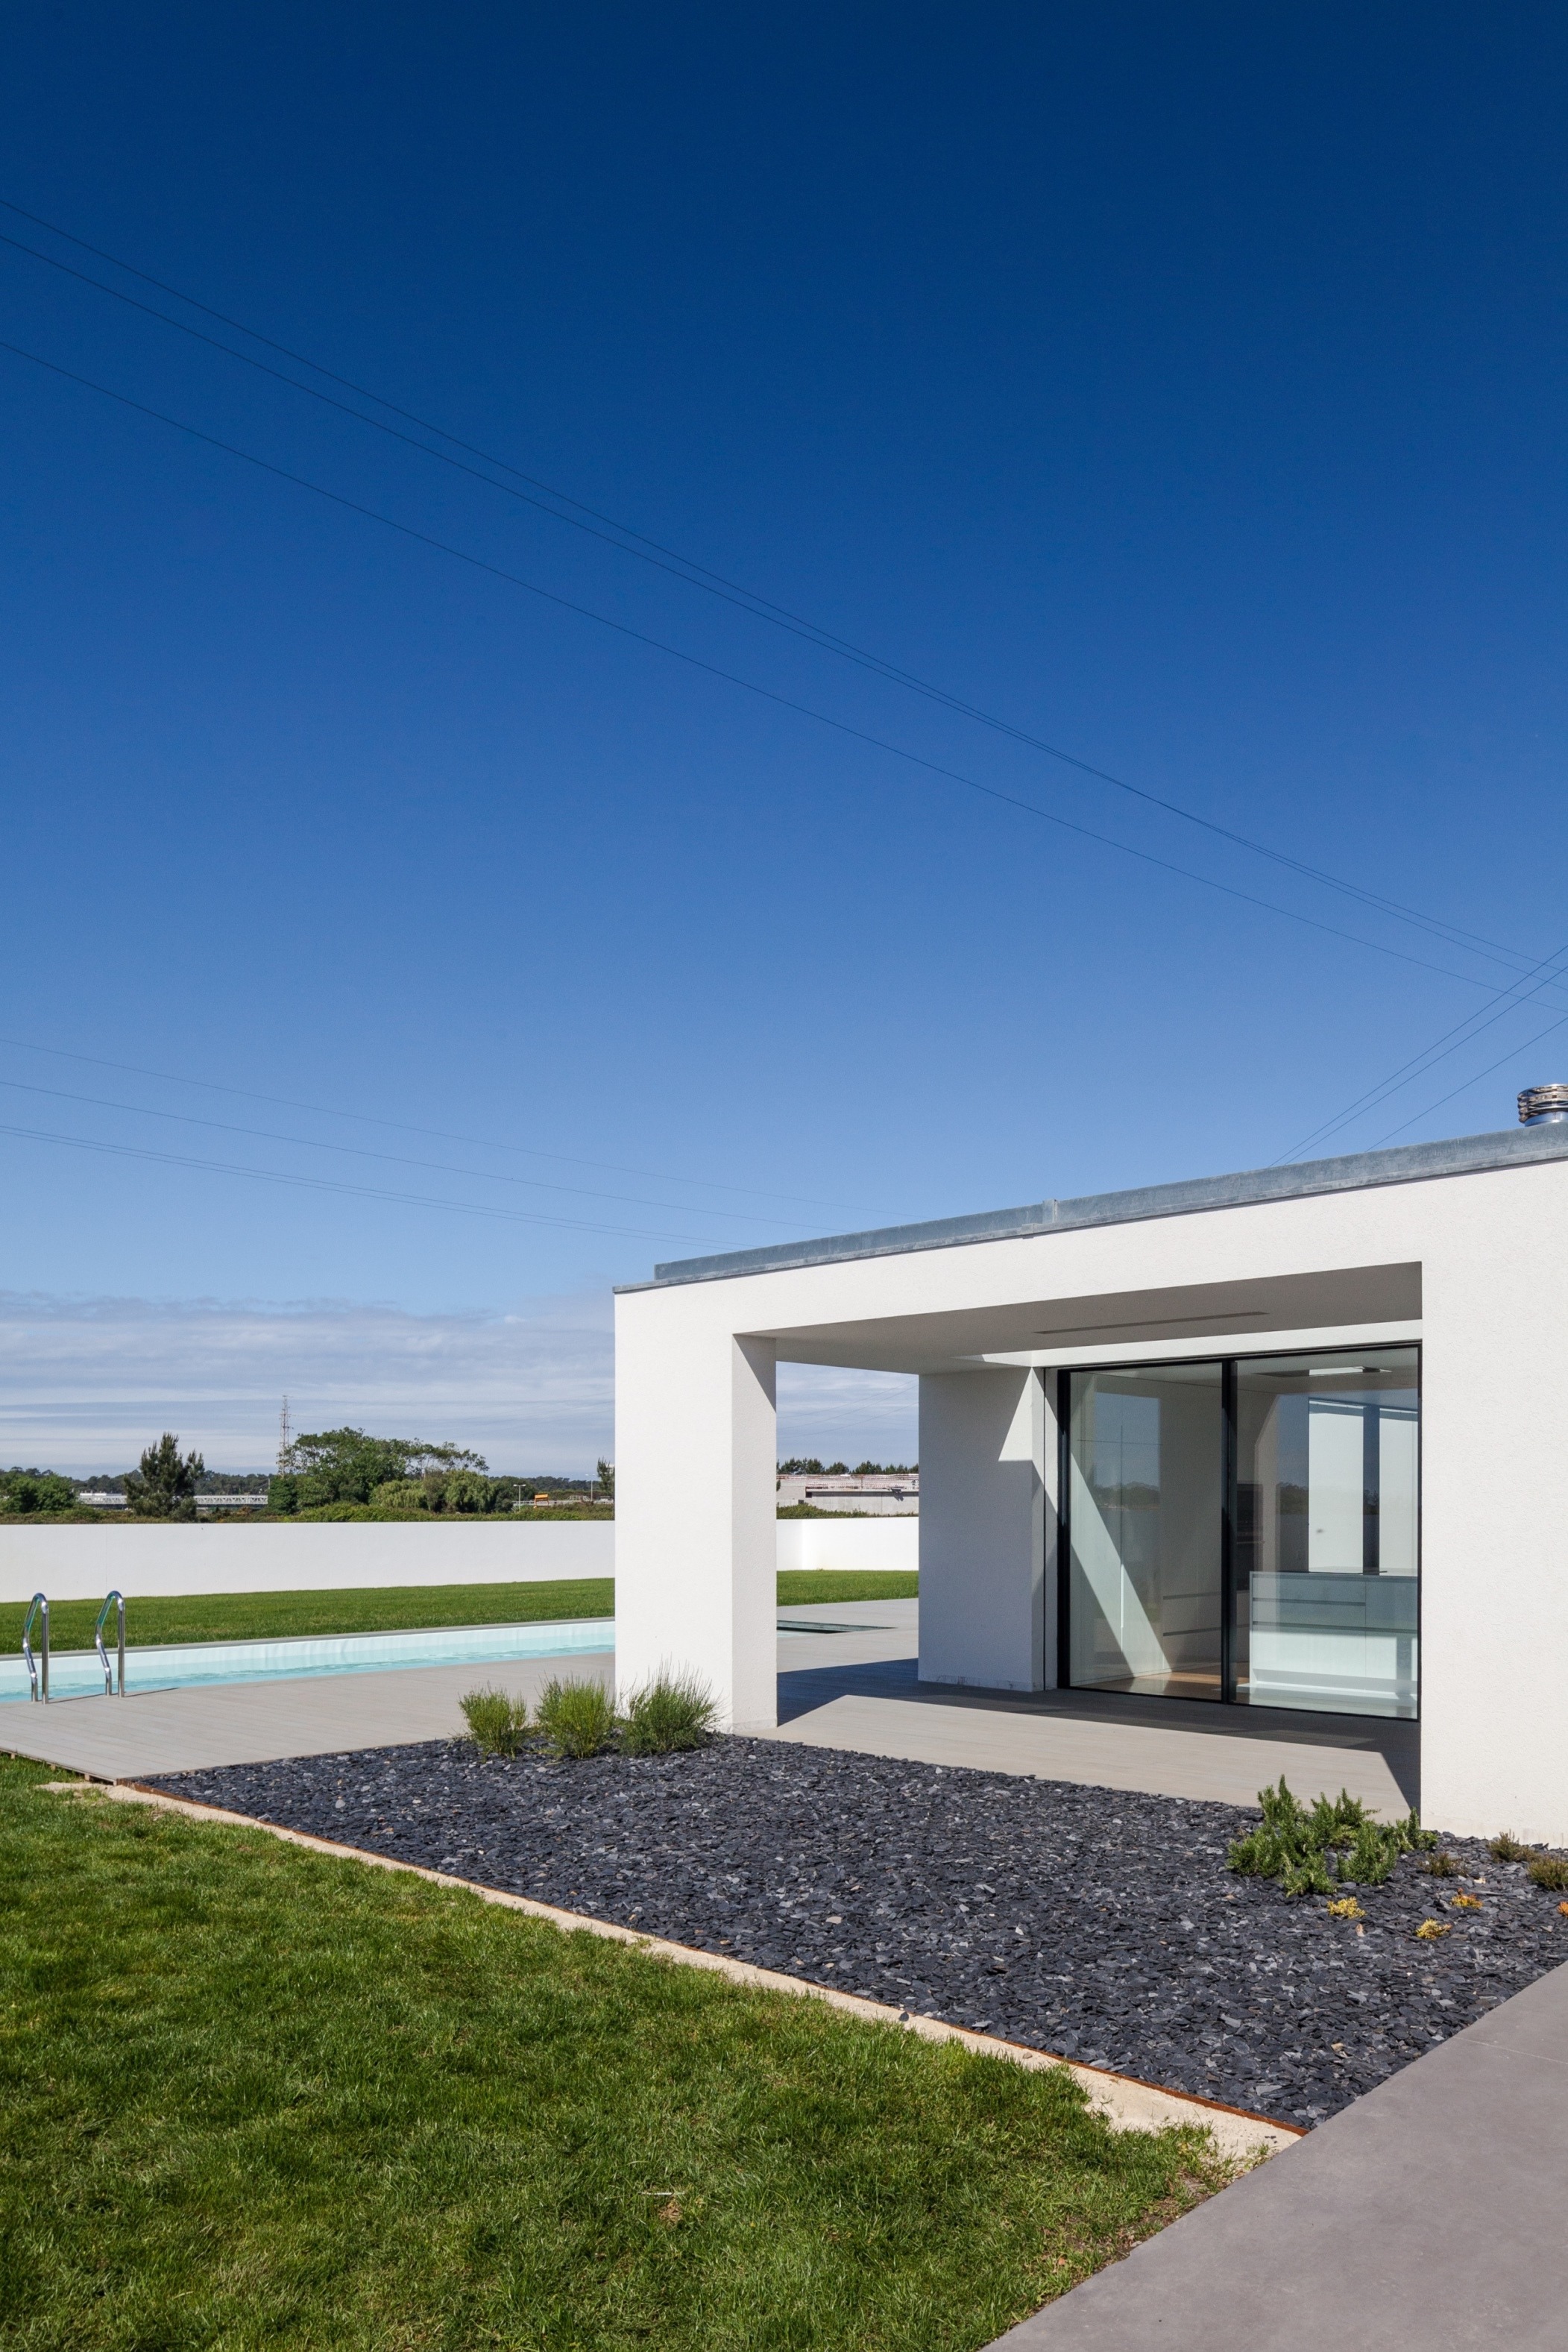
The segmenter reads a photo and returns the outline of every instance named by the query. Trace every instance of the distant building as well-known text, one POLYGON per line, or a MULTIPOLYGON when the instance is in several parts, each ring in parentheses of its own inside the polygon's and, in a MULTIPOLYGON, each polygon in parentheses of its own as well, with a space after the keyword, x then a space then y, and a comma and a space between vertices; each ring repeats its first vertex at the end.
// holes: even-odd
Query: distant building
POLYGON ((778 1507, 781 1509, 806 1505, 827 1511, 878 1515, 918 1516, 919 1505, 919 1480, 917 1473, 857 1475, 810 1474, 780 1477, 778 1482, 778 1507))

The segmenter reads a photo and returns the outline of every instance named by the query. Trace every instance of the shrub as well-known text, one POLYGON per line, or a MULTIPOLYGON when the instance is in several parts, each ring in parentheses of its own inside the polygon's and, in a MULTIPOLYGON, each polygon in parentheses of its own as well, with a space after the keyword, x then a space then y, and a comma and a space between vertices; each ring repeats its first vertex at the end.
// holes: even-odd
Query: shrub
POLYGON ((376 1509, 428 1514, 431 1505, 423 1484, 417 1480, 390 1480, 377 1486, 370 1499, 376 1509))
POLYGON ((1433 1876, 1445 1878, 1458 1875, 1458 1865, 1454 1856, 1445 1852, 1437 1852, 1431 1854, 1424 1865, 1427 1872, 1433 1876))
POLYGON ((16 1467, 0 1475, 0 1512, 20 1516, 45 1515, 54 1516, 75 1510, 78 1492, 70 1481, 53 1472, 16 1467))
POLYGON ((1414 1810, 1404 1821, 1382 1825, 1369 1818, 1364 1804, 1343 1790, 1337 1801, 1320 1796, 1309 1810, 1292 1794, 1282 1775, 1277 1788, 1259 1791, 1263 1821, 1258 1828, 1229 1846, 1227 1866, 1239 1873, 1279 1880, 1286 1895, 1329 1895, 1344 1884, 1377 1885, 1385 1882, 1402 1853, 1436 1846, 1436 1834, 1422 1830, 1414 1810))
POLYGON ((528 1729, 528 1710, 526 1700, 515 1699, 497 1688, 484 1687, 466 1694, 459 1702, 474 1743, 483 1752, 509 1756, 516 1754, 528 1729))
POLYGON ((1515 1837, 1511 1832, 1504 1831, 1489 1842, 1489 1852, 1495 1860, 1504 1863, 1524 1862, 1530 1859, 1531 1849, 1515 1837))
POLYGON ((615 1730, 615 1717, 611 1697, 601 1683, 590 1680, 560 1680, 553 1676, 545 1685, 536 1707, 536 1725, 559 1756, 578 1759, 594 1756, 609 1745, 615 1730))
POLYGON ((622 1724, 622 1747, 632 1755, 664 1754, 691 1749, 702 1745, 712 1734, 716 1709, 710 1690, 693 1675, 675 1676, 662 1673, 652 1682, 633 1691, 627 1699, 622 1724))
POLYGON ((1528 1875, 1535 1885, 1552 1891, 1568 1890, 1568 1855, 1558 1853, 1538 1853, 1529 1862, 1528 1875))

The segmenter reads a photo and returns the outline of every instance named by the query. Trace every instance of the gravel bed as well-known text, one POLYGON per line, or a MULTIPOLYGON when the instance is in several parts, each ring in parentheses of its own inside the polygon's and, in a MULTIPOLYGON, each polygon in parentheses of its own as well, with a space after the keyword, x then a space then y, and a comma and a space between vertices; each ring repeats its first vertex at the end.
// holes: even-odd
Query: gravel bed
POLYGON ((1227 1872, 1226 1845, 1259 1818, 1245 1809, 728 1737, 683 1757, 575 1760, 481 1758, 465 1739, 192 1772, 159 1782, 165 1790, 400 1858, 1301 2125, 1313 2125, 1568 1958, 1568 1916, 1516 1865, 1498 1864, 1478 1842, 1445 1840, 1460 1874, 1437 1879, 1408 1856, 1384 1887, 1356 1889, 1364 1922, 1331 1918, 1322 1898, 1285 1899, 1275 1885, 1227 1872), (1450 1931, 1429 1942, 1414 1932, 1428 1918, 1450 1931))

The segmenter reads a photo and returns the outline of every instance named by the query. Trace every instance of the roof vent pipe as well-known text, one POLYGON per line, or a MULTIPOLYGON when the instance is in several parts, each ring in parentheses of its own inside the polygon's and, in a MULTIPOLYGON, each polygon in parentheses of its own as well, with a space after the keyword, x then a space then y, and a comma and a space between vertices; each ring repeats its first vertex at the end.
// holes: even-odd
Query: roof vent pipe
POLYGON ((1526 1089, 1518 1096, 1519 1118, 1521 1124, 1530 1127, 1568 1120, 1568 1084, 1549 1084, 1526 1089))

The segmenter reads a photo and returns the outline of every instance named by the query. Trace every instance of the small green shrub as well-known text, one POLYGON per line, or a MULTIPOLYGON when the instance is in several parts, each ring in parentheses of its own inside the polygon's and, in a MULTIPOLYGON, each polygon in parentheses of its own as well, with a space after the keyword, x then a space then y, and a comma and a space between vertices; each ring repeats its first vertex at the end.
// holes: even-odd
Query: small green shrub
POLYGON ((673 1676, 663 1673, 653 1681, 629 1695, 622 1722, 622 1743, 626 1752, 634 1755, 664 1754, 691 1749, 702 1745, 712 1734, 716 1706, 709 1689, 692 1675, 673 1676))
POLYGON ((1319 1797, 1309 1810, 1293 1795, 1282 1776, 1277 1788, 1259 1791, 1264 1819, 1259 1827, 1229 1846, 1227 1865, 1235 1872, 1278 1880, 1286 1895, 1331 1895, 1344 1884, 1378 1885, 1386 1881, 1401 1853, 1437 1845, 1435 1834, 1422 1830, 1414 1810, 1404 1821, 1385 1824, 1372 1821, 1364 1803, 1343 1790, 1337 1800, 1319 1797))
POLYGON ((1543 1853, 1535 1854, 1529 1863, 1528 1874, 1532 1883, 1538 1886, 1554 1892, 1568 1890, 1568 1854, 1543 1853))
POLYGON ((1437 1852, 1432 1853, 1424 1864, 1425 1871, 1435 1877, 1448 1878, 1458 1874, 1458 1865, 1454 1856, 1445 1852, 1437 1852))
POLYGON ((610 1696, 600 1682, 589 1680, 561 1680, 552 1677, 546 1685, 536 1706, 536 1725, 559 1756, 578 1759, 594 1756, 609 1745, 615 1730, 615 1715, 610 1696))
POLYGON ((515 1699, 498 1688, 486 1687, 468 1693, 459 1702, 472 1738, 482 1752, 508 1756, 516 1755, 528 1730, 528 1709, 526 1700, 515 1699))
POLYGON ((1504 1864, 1528 1861, 1533 1849, 1518 1840, 1510 1831, 1504 1831, 1489 1842, 1489 1852, 1494 1859, 1504 1864))

